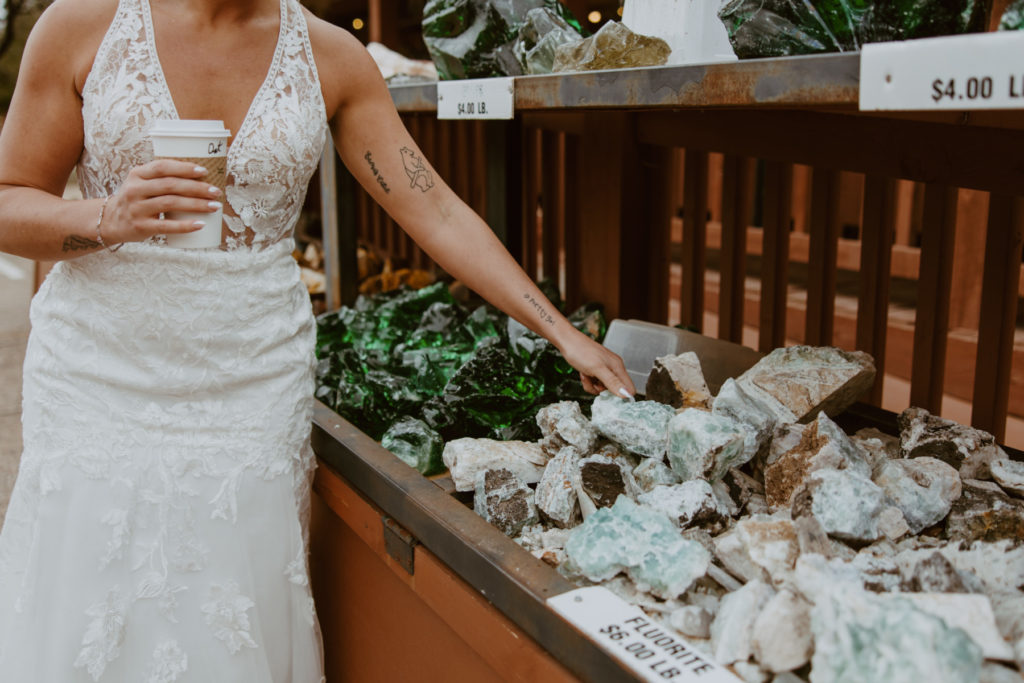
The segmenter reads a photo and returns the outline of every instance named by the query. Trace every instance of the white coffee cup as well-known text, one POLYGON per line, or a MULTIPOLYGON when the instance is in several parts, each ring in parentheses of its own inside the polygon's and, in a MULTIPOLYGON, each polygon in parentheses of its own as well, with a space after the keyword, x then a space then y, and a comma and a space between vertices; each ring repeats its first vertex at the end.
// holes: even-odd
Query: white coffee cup
MULTIPOLYGON (((171 158, 185 160, 207 168, 208 174, 202 180, 222 189, 219 201, 226 201, 226 167, 227 143, 230 133, 219 120, 157 120, 149 131, 155 158, 171 158)), ((222 237, 222 208, 212 212, 169 212, 166 217, 177 220, 202 220, 205 226, 195 232, 166 234, 167 245, 180 248, 206 248, 220 246, 222 237)))

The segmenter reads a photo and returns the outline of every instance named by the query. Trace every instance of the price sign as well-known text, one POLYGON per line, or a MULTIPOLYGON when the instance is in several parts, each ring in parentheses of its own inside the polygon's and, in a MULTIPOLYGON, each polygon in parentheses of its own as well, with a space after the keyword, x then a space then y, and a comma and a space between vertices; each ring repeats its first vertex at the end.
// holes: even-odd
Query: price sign
POLYGON ((437 110, 439 119, 512 119, 514 115, 514 77, 445 81, 439 81, 437 88, 437 110))
POLYGON ((740 679, 727 671, 673 632, 656 623, 639 608, 629 604, 603 587, 594 586, 573 590, 551 598, 547 602, 552 609, 586 634, 602 648, 621 661, 642 680, 650 682, 700 683, 742 683, 740 679))
POLYGON ((864 46, 861 53, 860 110, 948 110, 1024 108, 1024 31, 1002 32, 945 37, 900 42, 869 44, 864 46))

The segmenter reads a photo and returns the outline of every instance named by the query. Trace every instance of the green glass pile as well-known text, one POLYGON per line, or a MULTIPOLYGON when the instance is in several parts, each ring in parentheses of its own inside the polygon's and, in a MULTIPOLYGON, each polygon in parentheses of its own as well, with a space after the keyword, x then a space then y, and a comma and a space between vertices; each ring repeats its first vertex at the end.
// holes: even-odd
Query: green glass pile
MULTIPOLYGON (((356 304, 318 317, 316 397, 375 439, 381 439, 390 426, 406 417, 417 417, 446 440, 463 437, 534 440, 541 437, 534 417, 541 406, 562 400, 579 400, 588 405, 591 397, 582 390, 578 375, 550 343, 486 304, 469 310, 454 300, 444 282, 417 291, 406 289, 359 299, 356 304)), ((607 327, 599 306, 588 305, 571 314, 570 322, 593 338, 602 339, 607 327)), ((557 292, 545 285, 545 293, 557 304, 557 292)))
POLYGON ((1024 0, 1013 0, 1006 8, 1001 18, 999 26, 999 30, 1024 30, 1024 0))
POLYGON ((985 0, 729 0, 718 12, 727 29, 732 45, 738 57, 747 58, 858 50, 864 43, 902 40, 983 31, 989 2, 985 0))

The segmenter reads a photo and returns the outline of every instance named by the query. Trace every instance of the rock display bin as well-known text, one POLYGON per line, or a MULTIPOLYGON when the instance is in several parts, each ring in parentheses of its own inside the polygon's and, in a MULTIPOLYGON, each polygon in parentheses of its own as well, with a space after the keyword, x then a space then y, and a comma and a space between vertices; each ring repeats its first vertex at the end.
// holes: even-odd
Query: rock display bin
MULTIPOLYGON (((746 680, 846 680, 856 662, 856 680, 885 680, 886 672, 925 671, 936 681, 1012 680, 1024 660, 1024 503, 1019 492, 1021 453, 1001 449, 968 430, 953 439, 960 444, 974 439, 985 454, 928 455, 919 448, 929 427, 944 439, 951 427, 914 412, 898 416, 858 404, 841 411, 820 412, 795 429, 754 424, 728 450, 710 442, 690 470, 671 464, 671 438, 661 454, 652 411, 628 409, 644 418, 645 431, 636 435, 605 414, 613 440, 597 426, 598 440, 568 405, 551 410, 541 428, 548 438, 560 429, 565 432, 534 478, 508 472, 487 480, 487 466, 472 475, 488 500, 477 504, 484 515, 497 513, 505 533, 473 512, 473 495, 447 477, 426 479, 323 406, 318 404, 313 441, 321 466, 316 479, 311 560, 314 588, 324 632, 329 679, 357 679, 395 648, 435 660, 444 651, 444 663, 414 661, 404 672, 391 660, 393 678, 427 679, 431 665, 479 680, 639 680, 616 659, 545 605, 548 598, 598 581, 746 680), (660 553, 637 564, 631 548, 645 538, 657 539, 660 553), (523 513, 510 521, 508 506, 523 513), (643 452, 630 452, 632 438, 643 452)), ((719 412, 713 424, 738 418, 719 412)), ((688 429, 707 428, 702 417, 688 429)))

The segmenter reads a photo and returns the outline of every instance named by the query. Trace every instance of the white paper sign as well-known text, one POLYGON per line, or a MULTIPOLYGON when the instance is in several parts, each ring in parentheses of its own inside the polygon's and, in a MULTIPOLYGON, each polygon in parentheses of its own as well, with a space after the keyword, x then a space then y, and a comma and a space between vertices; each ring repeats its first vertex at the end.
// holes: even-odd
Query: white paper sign
POLYGON ((1012 109, 1024 108, 1024 30, 944 37, 899 42, 868 44, 862 47, 860 81, 860 110, 926 110, 1012 109))
POLYGON ((439 81, 437 87, 437 115, 439 119, 512 119, 514 115, 514 77, 444 81, 439 81))
POLYGON ((742 683, 740 679, 727 671, 673 632, 653 621, 640 609, 626 602, 603 587, 593 586, 567 592, 547 600, 548 606, 586 634, 602 648, 621 661, 643 681, 660 682, 669 681, 691 683, 742 683))

